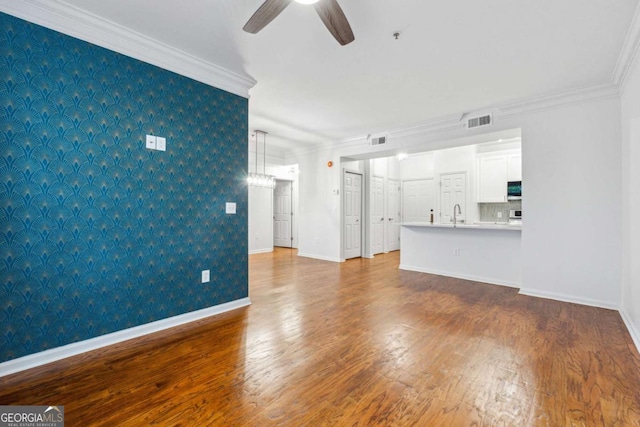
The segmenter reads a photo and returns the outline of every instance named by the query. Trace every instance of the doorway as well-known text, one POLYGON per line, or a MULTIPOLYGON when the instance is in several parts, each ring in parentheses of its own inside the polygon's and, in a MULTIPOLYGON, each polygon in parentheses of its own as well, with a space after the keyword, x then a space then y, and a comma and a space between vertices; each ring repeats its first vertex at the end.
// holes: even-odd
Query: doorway
POLYGON ((378 176, 372 176, 371 183, 371 196, 370 215, 371 237, 371 255, 379 254, 384 252, 384 228, 385 222, 384 199, 384 177, 378 176))
POLYGON ((362 198, 363 174, 348 171, 344 171, 343 182, 344 206, 344 259, 362 257, 362 222, 361 218, 362 214, 362 198))
POLYGON ((403 182, 402 199, 402 218, 403 222, 409 222, 428 223, 431 219, 431 214, 436 212, 436 194, 434 178, 410 180, 403 182))
POLYGON ((293 183, 288 180, 276 180, 276 185, 274 191, 273 216, 274 246, 292 248, 293 246, 293 224, 292 220, 293 210, 293 183))
POLYGON ((394 179, 388 179, 387 184, 387 213, 388 217, 387 226, 387 231, 386 252, 395 251, 400 249, 400 233, 401 205, 400 200, 401 193, 400 180, 394 179))
POLYGON ((457 215, 457 221, 461 222, 465 222, 466 214, 466 172, 459 172, 457 173, 449 173, 441 174, 440 178, 441 180, 441 210, 440 214, 442 223, 453 223, 453 211, 456 204, 460 205, 461 213, 457 215))

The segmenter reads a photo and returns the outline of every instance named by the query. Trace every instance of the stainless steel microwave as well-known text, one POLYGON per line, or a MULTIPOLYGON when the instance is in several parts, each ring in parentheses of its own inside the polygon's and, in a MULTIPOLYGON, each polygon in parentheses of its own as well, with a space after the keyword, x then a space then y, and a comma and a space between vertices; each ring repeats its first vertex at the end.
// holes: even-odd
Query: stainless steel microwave
POLYGON ((509 181, 507 184, 507 199, 510 200, 520 200, 522 197, 522 182, 520 181, 509 181))

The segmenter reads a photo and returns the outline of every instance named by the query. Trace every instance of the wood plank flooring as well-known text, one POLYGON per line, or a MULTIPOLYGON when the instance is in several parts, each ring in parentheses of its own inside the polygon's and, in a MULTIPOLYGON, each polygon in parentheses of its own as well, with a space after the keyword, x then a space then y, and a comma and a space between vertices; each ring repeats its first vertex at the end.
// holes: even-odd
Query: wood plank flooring
POLYGON ((398 270, 398 252, 339 264, 297 257, 294 251, 279 248, 273 253, 250 256, 250 291, 252 306, 6 377, 0 379, 0 404, 65 405, 66 426, 273 426, 371 426, 640 426, 640 358, 618 312, 518 295, 516 289, 398 270))

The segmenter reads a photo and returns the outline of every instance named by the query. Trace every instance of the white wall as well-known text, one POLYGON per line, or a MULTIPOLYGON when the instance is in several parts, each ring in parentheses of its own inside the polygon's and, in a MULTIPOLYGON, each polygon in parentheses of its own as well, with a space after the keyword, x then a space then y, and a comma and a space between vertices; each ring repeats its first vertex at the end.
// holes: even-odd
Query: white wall
POLYGON ((401 162, 400 163, 402 181, 430 178, 434 178, 434 152, 428 152, 426 153, 413 154, 401 162))
POLYGON ((395 156, 391 156, 387 158, 387 179, 401 180, 402 174, 401 167, 402 169, 402 162, 395 156))
POLYGON ((273 189, 261 187, 249 186, 248 195, 248 202, 249 206, 248 217, 249 253, 269 252, 273 250, 273 189))
POLYGON ((370 170, 372 176, 376 176, 387 177, 387 170, 388 158, 386 157, 380 158, 372 159, 370 163, 370 170))
POLYGON ((352 160, 343 160, 341 163, 341 167, 344 169, 351 171, 364 173, 365 169, 364 171, 365 166, 364 161, 352 160))
POLYGON ((640 54, 637 54, 634 65, 631 69, 624 86, 621 104, 622 114, 622 192, 622 234, 623 238, 622 261, 622 288, 621 311, 631 332, 637 347, 640 348, 640 225, 638 220, 640 216, 640 90, 640 54))
POLYGON ((340 219, 340 194, 333 193, 340 188, 341 172, 340 155, 330 148, 319 151, 300 155, 292 154, 299 166, 299 180, 300 202, 298 255, 333 261, 340 261, 341 252, 340 219), (334 162, 332 167, 327 166, 328 161, 334 162))
POLYGON ((523 286, 529 293, 601 306, 618 307, 620 299, 621 252, 621 222, 619 213, 621 208, 620 169, 621 160, 620 139, 620 109, 618 99, 607 99, 530 114, 522 121, 522 135, 523 181, 527 192, 522 202, 526 217, 523 223, 523 286))
MULTIPOLYGON (((616 308, 620 301, 621 261, 621 204, 620 173, 621 157, 620 134, 620 101, 614 97, 533 112, 515 114, 504 119, 497 114, 491 132, 520 128, 522 133, 523 177, 528 193, 522 204, 527 216, 522 232, 523 286, 528 293, 616 308)), ((300 251, 323 259, 340 260, 340 221, 339 198, 331 195, 331 187, 339 188, 338 168, 326 168, 326 162, 333 156, 351 157, 370 152, 385 153, 398 147, 372 148, 364 141, 337 148, 299 156, 301 203, 300 240, 300 251)), ((472 131, 457 128, 439 133, 392 138, 390 143, 416 151, 427 151, 459 145, 458 139, 481 133, 482 129, 472 131)))

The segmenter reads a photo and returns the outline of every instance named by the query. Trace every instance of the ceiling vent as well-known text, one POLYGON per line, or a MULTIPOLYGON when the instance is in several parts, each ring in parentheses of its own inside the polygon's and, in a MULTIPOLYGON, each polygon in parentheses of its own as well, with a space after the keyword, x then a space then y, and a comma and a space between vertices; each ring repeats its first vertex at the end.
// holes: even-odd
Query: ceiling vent
POLYGON ((485 115, 468 119, 467 122, 467 128, 470 128, 469 129, 478 127, 487 126, 492 124, 492 114, 487 114, 489 115, 485 115))
POLYGON ((380 136, 376 137, 371 137, 370 140, 370 144, 371 146, 382 145, 386 144, 387 140, 387 137, 385 136, 380 136))

